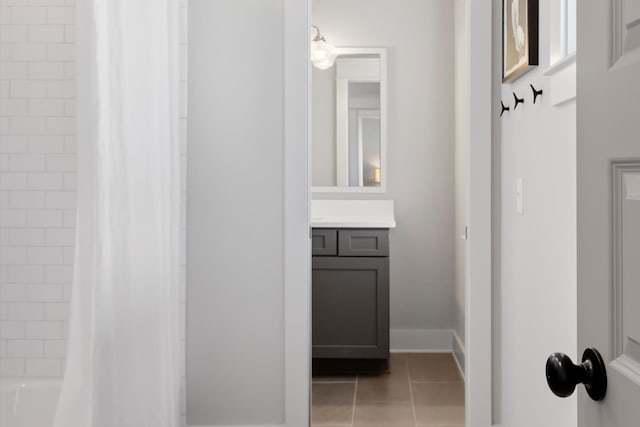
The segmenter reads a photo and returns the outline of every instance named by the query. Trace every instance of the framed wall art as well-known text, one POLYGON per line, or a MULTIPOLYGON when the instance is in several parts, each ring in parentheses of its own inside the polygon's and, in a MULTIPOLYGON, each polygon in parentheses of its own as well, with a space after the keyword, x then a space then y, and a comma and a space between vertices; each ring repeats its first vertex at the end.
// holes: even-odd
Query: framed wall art
POLYGON ((533 67, 539 65, 539 0, 503 0, 503 28, 502 32, 503 50, 503 82, 509 82, 515 80, 533 67))

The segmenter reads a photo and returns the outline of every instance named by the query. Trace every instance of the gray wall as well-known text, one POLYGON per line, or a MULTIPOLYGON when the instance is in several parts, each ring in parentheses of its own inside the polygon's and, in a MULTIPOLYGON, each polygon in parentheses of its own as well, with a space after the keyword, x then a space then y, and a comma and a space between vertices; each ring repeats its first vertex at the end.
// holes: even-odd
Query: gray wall
POLYGON ((544 374, 544 364, 548 355, 556 351, 566 352, 576 361, 576 236, 576 111, 575 100, 556 107, 550 104, 551 90, 548 78, 541 74, 548 67, 549 23, 550 0, 540 0, 541 65, 511 84, 500 83, 501 65, 501 1, 494 0, 494 158, 494 293, 493 297, 494 327, 494 419, 506 426, 531 427, 537 426, 564 427, 576 426, 576 396, 566 399, 558 399, 548 390, 544 374), (519 176, 524 179, 524 215, 516 215, 516 180, 519 176), (543 98, 533 105, 530 83, 545 90, 543 98), (500 98, 511 105, 512 111, 498 119, 500 98), (513 91, 525 98, 526 103, 513 112, 513 91))
POLYGON ((466 182, 467 150, 466 146, 469 135, 468 116, 467 112, 469 70, 467 57, 468 53, 467 43, 466 12, 466 0, 455 0, 455 131, 455 234, 455 301, 455 319, 454 330, 462 345, 464 345, 465 335, 465 252, 466 242, 460 238, 464 233, 466 222, 466 182))
POLYGON ((189 425, 282 424, 284 420, 283 215, 283 5, 281 0, 190 0, 189 5, 189 137, 188 158, 187 375, 187 417, 189 425))
MULTIPOLYGON (((451 330, 454 326, 454 240, 459 233, 454 232, 454 31, 453 2, 446 0, 381 0, 373 2, 368 0, 314 0, 311 23, 318 26, 329 42, 338 46, 352 47, 357 46, 384 47, 388 48, 388 142, 389 178, 387 195, 365 195, 360 198, 388 198, 395 199, 397 228, 391 232, 391 329, 451 330)), ((354 198, 353 195, 340 196, 315 194, 313 198, 354 198)))
POLYGON ((501 40, 502 22, 502 5, 497 0, 493 0, 492 10, 493 14, 492 90, 492 97, 494 101, 492 105, 492 237, 492 351, 492 416, 494 425, 500 425, 502 417, 502 370, 501 335, 502 331, 501 322, 502 317, 500 308, 502 303, 501 294, 501 263, 502 215, 501 211, 502 199, 501 165, 502 153, 502 135, 501 124, 502 120, 499 116, 501 108, 498 102, 502 95, 501 78, 502 53, 501 46, 497 40, 501 40))

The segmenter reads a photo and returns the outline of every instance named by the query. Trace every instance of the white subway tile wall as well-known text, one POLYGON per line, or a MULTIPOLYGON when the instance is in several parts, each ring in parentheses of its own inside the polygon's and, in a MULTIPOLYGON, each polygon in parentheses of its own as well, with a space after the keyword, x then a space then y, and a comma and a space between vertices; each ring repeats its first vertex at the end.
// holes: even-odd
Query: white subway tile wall
MULTIPOLYGON (((63 375, 73 268, 76 196, 75 81, 75 0, 0 0, 0 377, 18 376, 57 377, 63 375)), ((180 89, 181 163, 186 166, 187 0, 181 0, 180 65, 180 89)), ((184 330, 186 259, 184 245, 186 233, 186 174, 182 173, 181 263, 181 357, 184 362, 184 330)))
POLYGON ((74 67, 75 46, 68 34, 74 32, 75 13, 72 0, 0 0, 0 48, 2 52, 0 67, 1 90, 0 115, 2 130, 0 137, 0 310, 0 376, 60 376, 63 372, 72 272, 74 233, 73 222, 65 222, 65 216, 75 216, 75 186, 70 175, 75 175, 75 143, 67 142, 75 133, 75 109, 66 105, 74 100, 75 81, 67 69, 74 67))

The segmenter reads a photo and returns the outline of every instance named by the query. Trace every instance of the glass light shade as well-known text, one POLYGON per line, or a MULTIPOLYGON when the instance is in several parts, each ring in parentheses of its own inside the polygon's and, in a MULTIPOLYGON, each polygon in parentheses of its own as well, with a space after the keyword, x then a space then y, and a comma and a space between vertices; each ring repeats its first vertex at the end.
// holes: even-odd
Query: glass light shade
POLYGON ((324 70, 328 69, 334 65, 335 59, 334 46, 322 40, 312 41, 311 46, 311 60, 314 66, 319 69, 324 70))

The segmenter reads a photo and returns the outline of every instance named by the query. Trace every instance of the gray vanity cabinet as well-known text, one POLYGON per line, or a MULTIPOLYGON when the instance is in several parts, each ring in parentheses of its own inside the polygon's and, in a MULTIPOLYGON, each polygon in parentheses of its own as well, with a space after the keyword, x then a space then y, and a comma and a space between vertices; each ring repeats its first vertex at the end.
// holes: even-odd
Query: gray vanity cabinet
POLYGON ((314 359, 387 359, 389 355, 389 284, 388 229, 314 229, 312 235, 312 354, 314 359))

